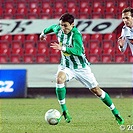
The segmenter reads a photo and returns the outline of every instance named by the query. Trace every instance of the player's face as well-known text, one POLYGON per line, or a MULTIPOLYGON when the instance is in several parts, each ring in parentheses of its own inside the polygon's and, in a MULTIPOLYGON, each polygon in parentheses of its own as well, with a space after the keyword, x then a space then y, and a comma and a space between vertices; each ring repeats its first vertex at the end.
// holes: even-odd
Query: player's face
POLYGON ((60 24, 61 28, 65 34, 68 34, 72 29, 74 25, 73 23, 71 24, 68 22, 63 22, 61 19, 60 24))
POLYGON ((122 13, 122 18, 125 25, 129 27, 133 27, 133 17, 131 16, 131 12, 124 12, 126 13, 122 13))

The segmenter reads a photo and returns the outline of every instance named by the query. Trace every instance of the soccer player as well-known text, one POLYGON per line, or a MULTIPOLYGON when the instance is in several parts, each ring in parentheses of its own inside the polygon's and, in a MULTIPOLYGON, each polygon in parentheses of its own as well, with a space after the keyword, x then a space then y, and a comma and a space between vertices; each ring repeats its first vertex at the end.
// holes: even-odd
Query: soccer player
POLYGON ((61 16, 59 20, 59 24, 52 25, 47 28, 45 28, 42 32, 40 36, 40 40, 46 40, 46 35, 53 32, 55 33, 58 39, 58 43, 55 42, 51 43, 50 47, 56 50, 59 50, 61 53, 62 59, 61 57, 61 62, 58 68, 56 80, 56 94, 60 105, 62 110, 62 114, 64 117, 67 123, 69 123, 70 122, 72 118, 69 113, 68 110, 67 106, 65 102, 66 95, 66 91, 65 82, 67 82, 74 78, 80 82, 87 88, 104 102, 110 109, 115 117, 115 118, 118 123, 119 124, 123 124, 124 120, 117 109, 116 108, 111 99, 109 95, 99 87, 98 83, 95 78, 93 72, 92 74, 91 69, 89 65, 90 64, 87 60, 84 53, 84 48, 82 38, 82 36, 80 32, 74 25, 74 16, 68 13, 66 13, 61 16))
POLYGON ((126 49, 128 44, 131 50, 133 56, 133 8, 128 7, 128 8, 123 9, 122 14, 122 19, 124 23, 124 25, 122 29, 121 35, 118 39, 118 45, 121 52, 124 52, 126 49))

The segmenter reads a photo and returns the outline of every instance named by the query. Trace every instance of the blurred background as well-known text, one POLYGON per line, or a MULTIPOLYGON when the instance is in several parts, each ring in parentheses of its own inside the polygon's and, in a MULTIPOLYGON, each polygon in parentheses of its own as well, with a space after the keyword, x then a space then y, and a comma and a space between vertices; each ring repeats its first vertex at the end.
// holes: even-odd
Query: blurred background
MULTIPOLYGON (((124 54, 119 51, 117 43, 117 39, 120 35, 123 24, 122 22, 121 15, 122 10, 126 7, 133 7, 133 2, 130 0, 75 0, 12 0, 0 0, 0 19, 5 21, 10 22, 10 20, 24 20, 22 19, 30 20, 34 20, 41 19, 45 22, 50 19, 58 19, 63 13, 68 12, 73 14, 77 20, 83 20, 85 19, 98 21, 100 19, 107 20, 111 20, 118 19, 121 23, 117 26, 113 32, 109 33, 97 33, 93 34, 87 33, 83 33, 83 40, 85 48, 85 52, 88 59, 94 66, 93 68, 96 75, 102 86, 106 88, 113 87, 115 88, 121 86, 119 87, 129 88, 131 93, 132 81, 132 69, 133 57, 129 48, 125 52, 124 54), (123 69, 128 70, 123 72, 123 69), (111 76, 114 76, 113 81, 111 76), (109 70, 113 67, 114 69, 109 70), (123 65, 125 67, 120 67, 123 65)), ((39 39, 40 33, 28 34, 0 34, 0 68, 4 69, 23 68, 27 69, 27 85, 29 89, 28 91, 31 92, 32 88, 35 91, 35 88, 41 87, 42 88, 54 87, 54 76, 49 76, 55 74, 57 65, 60 61, 60 54, 58 51, 50 49, 49 45, 53 40, 57 40, 55 35, 51 34, 47 36, 47 41, 42 43, 39 39)), ((71 88, 75 85, 75 81, 73 86, 73 84, 70 85, 71 88)), ((77 84, 77 88, 82 86, 77 84)), ((0 22, 2 26, 2 22, 0 21, 0 22)), ((2 27, 0 25, 0 30, 2 27)), ((39 89, 36 92, 37 93, 39 89)))

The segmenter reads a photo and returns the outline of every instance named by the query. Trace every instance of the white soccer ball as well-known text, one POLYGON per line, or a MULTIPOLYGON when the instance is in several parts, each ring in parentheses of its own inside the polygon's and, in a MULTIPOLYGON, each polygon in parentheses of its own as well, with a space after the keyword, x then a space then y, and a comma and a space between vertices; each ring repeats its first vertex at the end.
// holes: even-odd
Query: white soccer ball
POLYGON ((49 109, 45 114, 45 120, 48 124, 53 125, 57 125, 58 124, 58 120, 56 119, 59 119, 61 116, 60 112, 58 110, 54 109, 49 109))

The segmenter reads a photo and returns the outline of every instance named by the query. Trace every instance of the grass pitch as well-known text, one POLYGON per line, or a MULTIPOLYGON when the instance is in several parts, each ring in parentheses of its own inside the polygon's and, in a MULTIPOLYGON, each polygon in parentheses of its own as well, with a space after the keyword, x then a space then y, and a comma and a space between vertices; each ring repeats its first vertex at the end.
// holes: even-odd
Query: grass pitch
POLYGON ((110 110, 97 98, 67 98, 66 101, 70 113, 72 117, 72 122, 70 123, 66 123, 64 119, 64 117, 59 124, 54 126, 50 125, 47 124, 44 119, 45 112, 49 109, 54 108, 58 109, 60 112, 60 107, 58 103, 56 98, 38 98, 36 99, 0 99, 0 133, 120 133, 118 132, 126 133, 133 132, 133 102, 132 98, 114 98, 112 99, 114 103, 118 109, 121 113, 125 120, 124 128, 119 126, 116 122, 110 110))

